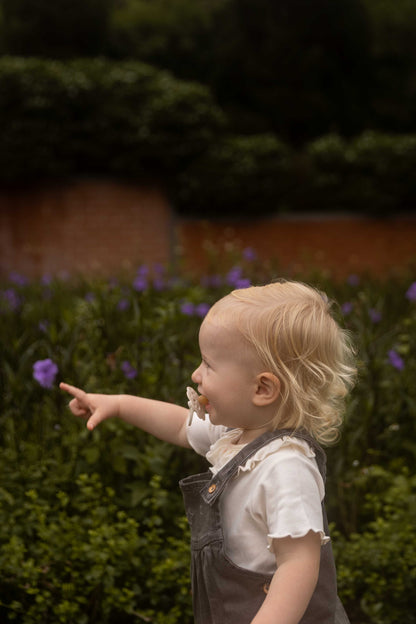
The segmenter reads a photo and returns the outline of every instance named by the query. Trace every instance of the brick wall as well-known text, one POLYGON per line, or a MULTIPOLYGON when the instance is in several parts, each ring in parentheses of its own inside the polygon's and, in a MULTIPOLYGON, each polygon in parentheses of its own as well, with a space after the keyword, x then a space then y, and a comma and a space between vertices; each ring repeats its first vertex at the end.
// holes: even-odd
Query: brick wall
POLYGON ((338 276, 365 271, 381 274, 416 262, 416 218, 378 220, 346 217, 260 220, 249 223, 175 219, 166 197, 158 191, 106 181, 80 181, 63 186, 16 191, 0 191, 0 276, 15 271, 31 277, 63 272, 114 275, 122 269, 134 269, 142 263, 168 263, 175 258, 180 258, 182 266, 191 271, 202 272, 209 269, 209 257, 226 258, 230 250, 253 246, 262 260, 272 262, 283 270, 292 269, 299 271, 309 268, 321 267, 338 276))
POLYGON ((416 272, 416 218, 409 216, 400 218, 376 219, 348 216, 307 216, 302 218, 274 218, 248 223, 216 223, 190 220, 181 222, 178 229, 178 239, 185 255, 191 256, 192 261, 189 265, 204 271, 209 264, 209 257, 216 253, 226 257, 234 249, 254 248, 261 259, 281 269, 300 273, 316 268, 330 271, 333 276, 341 278, 351 274, 367 272, 374 275, 390 274, 412 264, 416 272))
POLYGON ((109 273, 136 266, 142 262, 165 263, 170 260, 172 231, 171 212, 166 199, 160 192, 109 182, 83 181, 64 186, 8 192, 0 192, 0 271, 4 274, 14 270, 30 277, 49 273, 70 272, 109 273))

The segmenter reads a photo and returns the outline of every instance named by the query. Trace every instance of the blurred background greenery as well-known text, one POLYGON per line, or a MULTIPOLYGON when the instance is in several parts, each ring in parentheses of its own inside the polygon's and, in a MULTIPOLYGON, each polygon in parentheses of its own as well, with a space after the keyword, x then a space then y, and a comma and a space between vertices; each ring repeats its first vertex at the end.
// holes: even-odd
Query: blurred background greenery
POLYGON ((247 133, 276 132, 282 139, 298 143, 329 132, 350 136, 368 128, 390 132, 414 132, 416 122, 415 45, 416 9, 412 0, 283 0, 276 2, 267 0, 83 0, 1 0, 1 54, 68 60, 80 57, 101 57, 116 60, 138 60, 169 71, 179 78, 198 82, 207 86, 220 106, 226 110, 233 131, 247 133))
POLYGON ((307 210, 366 212, 379 215, 413 212, 416 192, 414 184, 416 115, 416 5, 410 0, 202 0, 9 0, 0 0, 0 120, 2 143, 0 150, 0 181, 5 185, 64 179, 71 176, 109 175, 166 187, 179 214, 234 215, 255 216, 260 201, 265 213, 296 212, 307 210), (259 193, 254 200, 248 190, 254 186, 259 193))

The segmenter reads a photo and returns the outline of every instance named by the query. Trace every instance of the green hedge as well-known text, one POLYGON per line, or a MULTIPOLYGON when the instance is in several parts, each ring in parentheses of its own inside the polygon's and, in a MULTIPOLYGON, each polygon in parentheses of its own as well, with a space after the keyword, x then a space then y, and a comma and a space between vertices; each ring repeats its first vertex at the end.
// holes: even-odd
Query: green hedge
POLYGON ((221 112, 214 104, 207 88, 200 85, 178 81, 167 73, 137 62, 113 63, 99 59, 72 61, 67 63, 8 57, 0 59, 0 123, 2 138, 0 153, 0 178, 1 182, 24 181, 35 181, 83 174, 118 175, 137 179, 165 179, 188 164, 210 145, 223 122, 221 112))
MULTIPOLYGON (((189 535, 178 485, 179 478, 204 469, 205 462, 191 451, 172 447, 118 421, 108 421, 91 433, 67 409, 68 398, 56 388, 62 378, 92 391, 130 393, 186 404, 185 388, 199 359, 197 339, 199 324, 206 308, 230 289, 250 282, 261 283, 281 274, 257 262, 251 249, 242 255, 231 249, 220 272, 205 276, 200 284, 162 267, 139 267, 137 274, 109 280, 43 279, 32 283, 17 274, 0 284, 0 345, 2 356, 0 377, 0 621, 5 624, 121 624, 146 621, 162 624, 192 624, 189 572, 189 535), (45 376, 38 377, 35 364, 47 361, 45 376)), ((416 280, 412 269, 380 282, 357 274, 340 283, 323 274, 295 275, 324 289, 341 304, 337 312, 341 323, 352 331, 358 347, 360 381, 348 403, 342 440, 328 451, 327 503, 339 573, 340 592, 354 624, 415 623, 416 599, 413 590, 416 572, 415 507, 416 429, 416 280)))
POLYGON ((230 215, 251 217, 287 209, 296 181, 295 172, 293 168, 294 158, 293 150, 286 144, 272 134, 247 136, 231 136, 222 138, 197 159, 180 175, 176 189, 175 203, 182 214, 193 216, 201 215, 216 216, 230 215))
POLYGON ((374 465, 363 471, 362 479, 366 481, 367 492, 361 504, 363 515, 367 515, 367 520, 362 525, 359 532, 354 532, 347 538, 335 532, 333 536, 338 572, 338 584, 339 590, 349 608, 349 614, 352 622, 362 622, 363 612, 367 621, 379 624, 389 624, 400 622, 416 624, 416 602, 413 597, 416 578, 416 548, 415 529, 416 507, 416 477, 406 469, 391 472, 380 466, 374 465))
POLYGON ((337 135, 328 135, 306 145, 305 154, 307 186, 310 188, 311 206, 317 209, 321 206, 335 210, 355 211, 370 214, 389 214, 393 212, 414 212, 416 201, 416 183, 414 173, 416 162, 416 135, 391 135, 372 131, 368 131, 353 139, 346 140, 337 135))
POLYGON ((229 124, 206 87, 177 80, 167 73, 137 62, 112 62, 100 59, 63 62, 4 57, 0 59, 0 185, 54 182, 77 176, 112 176, 140 183, 156 184, 166 189, 178 212, 184 215, 255 217, 268 214, 308 212, 356 212, 373 215, 413 211, 416 200, 416 137, 412 135, 388 135, 369 131, 349 140, 336 135, 325 136, 295 150, 272 134, 234 136, 229 133, 229 124))

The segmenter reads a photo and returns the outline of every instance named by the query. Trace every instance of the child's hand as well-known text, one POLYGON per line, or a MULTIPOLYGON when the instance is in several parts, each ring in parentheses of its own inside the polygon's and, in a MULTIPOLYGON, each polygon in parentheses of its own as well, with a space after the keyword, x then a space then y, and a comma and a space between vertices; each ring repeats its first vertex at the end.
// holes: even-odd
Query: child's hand
POLYGON ((75 416, 80 417, 87 421, 87 428, 92 431, 99 423, 113 416, 118 416, 119 406, 117 396, 113 395, 89 394, 78 388, 65 383, 60 383, 59 387, 70 394, 74 397, 69 403, 69 407, 71 411, 75 416))

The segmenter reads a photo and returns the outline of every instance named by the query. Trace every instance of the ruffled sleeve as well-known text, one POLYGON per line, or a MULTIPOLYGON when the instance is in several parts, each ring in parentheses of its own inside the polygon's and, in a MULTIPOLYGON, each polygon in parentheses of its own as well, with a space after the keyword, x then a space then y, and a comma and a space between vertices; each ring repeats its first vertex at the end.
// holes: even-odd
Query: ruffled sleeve
POLYGON ((206 456, 211 446, 226 433, 227 429, 226 427, 213 425, 207 417, 204 421, 198 418, 194 418, 191 423, 188 423, 186 430, 188 441, 192 448, 199 454, 203 456, 206 456))

